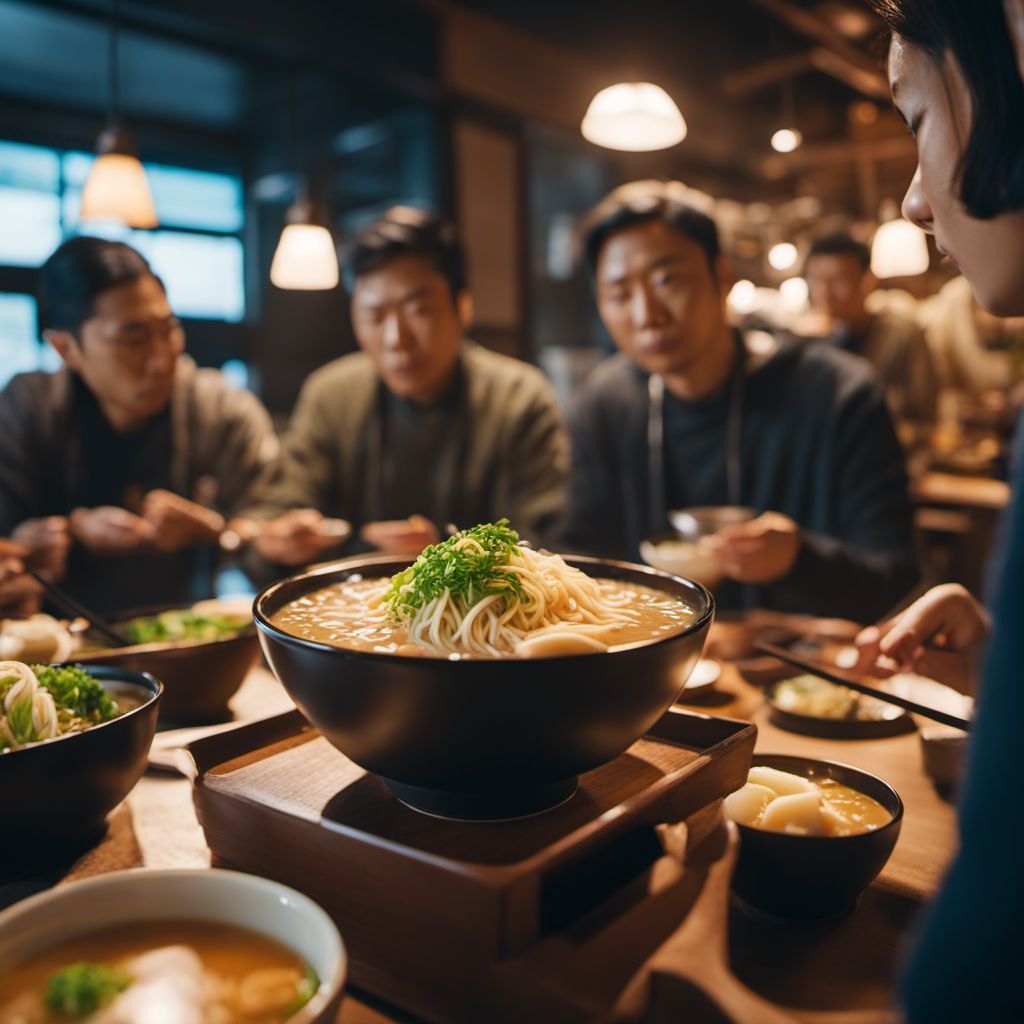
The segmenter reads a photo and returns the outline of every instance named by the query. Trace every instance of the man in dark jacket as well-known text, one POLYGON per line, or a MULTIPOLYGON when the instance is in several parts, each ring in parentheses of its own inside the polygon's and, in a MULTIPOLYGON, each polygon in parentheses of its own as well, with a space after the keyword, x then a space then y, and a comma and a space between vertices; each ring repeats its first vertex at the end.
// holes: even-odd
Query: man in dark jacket
POLYGON ((284 445, 281 481, 252 514, 272 518, 255 544, 267 562, 295 565, 323 556, 336 541, 317 532, 322 515, 351 520, 363 545, 394 553, 416 553, 443 535, 449 523, 461 528, 506 516, 521 534, 537 543, 549 533, 563 506, 569 442, 551 389, 538 369, 471 343, 464 337, 473 309, 463 274, 461 254, 451 226, 422 210, 396 206, 357 235, 347 262, 354 329, 362 351, 334 361, 312 374, 302 390, 284 445))
POLYGON ((81 236, 62 245, 41 268, 38 298, 43 335, 63 358, 60 372, 18 374, 0 395, 0 532, 23 546, 26 562, 64 583, 82 601, 104 611, 211 596, 218 538, 226 518, 253 500, 276 459, 277 441, 268 415, 254 395, 231 388, 219 371, 198 368, 183 352, 185 334, 169 306, 164 288, 143 257, 125 244, 81 236))
POLYGON ((730 579, 719 591, 720 606, 773 608, 866 619, 890 609, 916 582, 912 519, 902 455, 878 380, 865 361, 827 347, 779 341, 762 333, 742 337, 726 321, 728 269, 713 219, 696 207, 679 183, 638 182, 615 191, 590 214, 586 226, 586 250, 601 316, 620 352, 592 373, 572 416, 573 460, 568 536, 571 545, 604 554, 637 558, 641 539, 667 530, 669 509, 716 505, 748 506, 760 513, 752 521, 727 527, 706 541, 730 579))

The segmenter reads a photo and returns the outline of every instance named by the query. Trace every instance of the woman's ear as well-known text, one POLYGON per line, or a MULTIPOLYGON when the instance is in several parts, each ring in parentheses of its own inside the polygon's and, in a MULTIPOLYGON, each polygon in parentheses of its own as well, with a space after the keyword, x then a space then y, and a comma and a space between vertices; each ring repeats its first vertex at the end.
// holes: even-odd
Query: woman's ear
POLYGON ((1011 42, 1014 48, 1018 70, 1021 77, 1024 82, 1024 0, 1002 0, 1007 19, 1011 42))

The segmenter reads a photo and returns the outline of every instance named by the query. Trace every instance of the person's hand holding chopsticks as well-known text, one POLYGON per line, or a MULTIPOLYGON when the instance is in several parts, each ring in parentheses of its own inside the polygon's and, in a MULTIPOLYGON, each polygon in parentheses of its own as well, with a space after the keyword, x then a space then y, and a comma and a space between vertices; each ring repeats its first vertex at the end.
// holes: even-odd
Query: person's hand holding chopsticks
POLYGON ((38 582, 25 573, 23 559, 28 553, 26 548, 9 540, 0 538, 0 614, 29 614, 39 609, 42 588, 38 582))
POLYGON ((930 590, 901 613, 884 623, 864 629, 855 640, 859 656, 855 671, 885 678, 901 671, 910 671, 944 683, 970 695, 974 691, 980 654, 990 629, 990 622, 984 607, 960 584, 944 584, 930 590))

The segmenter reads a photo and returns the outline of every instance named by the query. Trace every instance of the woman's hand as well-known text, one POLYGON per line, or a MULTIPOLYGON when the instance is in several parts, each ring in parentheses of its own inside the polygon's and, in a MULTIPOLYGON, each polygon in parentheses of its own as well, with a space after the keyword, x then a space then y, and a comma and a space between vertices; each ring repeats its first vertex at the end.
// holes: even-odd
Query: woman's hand
POLYGON ((988 615, 978 601, 960 584, 944 584, 930 590, 902 613, 879 626, 871 626, 861 632, 855 640, 859 656, 856 671, 884 678, 900 671, 911 671, 949 685, 964 693, 974 693, 979 658, 990 628, 988 615))

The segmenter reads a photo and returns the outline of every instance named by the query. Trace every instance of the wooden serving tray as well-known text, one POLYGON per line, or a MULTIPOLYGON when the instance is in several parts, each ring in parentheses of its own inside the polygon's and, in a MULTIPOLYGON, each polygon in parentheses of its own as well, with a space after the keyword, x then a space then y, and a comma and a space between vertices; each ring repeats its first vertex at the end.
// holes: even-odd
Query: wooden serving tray
POLYGON ((453 822, 425 816, 398 803, 379 779, 353 764, 294 711, 208 737, 188 745, 194 768, 196 810, 216 863, 271 877, 307 893, 334 917, 346 942, 354 985, 420 1016, 438 1020, 522 1020, 524 1013, 553 1014, 552 1020, 586 1020, 608 1008, 639 966, 677 926, 698 891, 676 858, 666 855, 659 827, 688 820, 691 845, 717 826, 721 798, 744 783, 757 733, 753 724, 673 709, 617 760, 581 776, 578 792, 562 806, 532 818, 496 823, 453 822))

